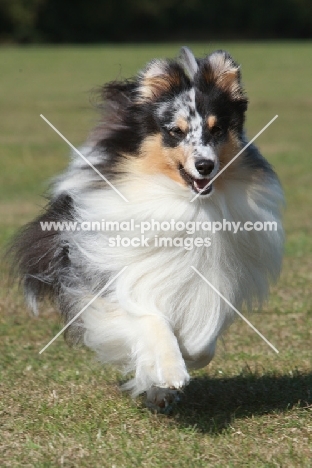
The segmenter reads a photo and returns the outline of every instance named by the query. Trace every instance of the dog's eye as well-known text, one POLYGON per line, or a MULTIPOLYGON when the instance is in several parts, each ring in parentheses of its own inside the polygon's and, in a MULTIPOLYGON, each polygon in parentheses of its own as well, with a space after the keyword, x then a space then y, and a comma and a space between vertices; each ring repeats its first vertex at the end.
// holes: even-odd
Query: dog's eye
POLYGON ((209 129, 211 135, 214 136, 218 137, 219 136, 222 134, 222 128, 218 126, 214 126, 210 128, 210 131, 209 129))
POLYGON ((172 127, 168 129, 169 134, 173 137, 181 139, 179 138, 181 138, 185 136, 185 133, 178 127, 172 127))

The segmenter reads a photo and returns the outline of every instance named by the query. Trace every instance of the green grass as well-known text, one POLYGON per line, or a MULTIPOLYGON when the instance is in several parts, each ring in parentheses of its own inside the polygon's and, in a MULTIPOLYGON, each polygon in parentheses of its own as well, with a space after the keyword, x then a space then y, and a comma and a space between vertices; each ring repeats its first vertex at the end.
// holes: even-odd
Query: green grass
MULTIPOLYGON (((312 459, 312 377, 311 368, 312 330, 311 285, 312 273, 312 223, 311 219, 312 187, 311 181, 312 165, 311 151, 312 105, 311 91, 312 71, 310 43, 251 44, 193 44, 193 50, 200 55, 217 48, 226 47, 242 65, 243 78, 250 100, 246 131, 251 138, 277 113, 280 117, 258 140, 257 144, 278 173, 286 193, 285 223, 287 238, 284 265, 280 281, 273 289, 269 302, 263 311, 250 317, 255 326, 280 350, 277 356, 239 319, 220 342, 216 358, 208 368, 196 373, 192 382, 186 389, 183 401, 170 416, 152 414, 144 408, 143 399, 132 400, 119 392, 117 383, 122 377, 111 368, 103 369, 86 349, 69 349, 60 337, 41 357, 38 352, 61 328, 59 317, 47 303, 38 319, 30 316, 16 287, 7 288, 4 276, 0 293, 0 465, 6 467, 237 467, 309 467, 312 459)), ((47 188, 48 180, 67 166, 69 149, 38 115, 43 114, 75 145, 81 145, 97 117, 89 102, 89 90, 109 80, 132 75, 151 58, 176 55, 177 45, 129 46, 105 47, 39 48, 1 48, 0 103, 2 114, 0 130, 1 151, 0 166, 0 241, 3 246, 18 227, 32 218, 44 203, 41 196, 47 188)))

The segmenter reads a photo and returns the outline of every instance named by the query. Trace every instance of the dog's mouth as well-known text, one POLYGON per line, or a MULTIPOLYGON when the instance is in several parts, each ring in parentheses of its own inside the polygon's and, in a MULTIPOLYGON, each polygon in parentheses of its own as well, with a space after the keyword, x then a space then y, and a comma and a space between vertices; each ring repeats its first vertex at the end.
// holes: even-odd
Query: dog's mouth
POLYGON ((183 179, 191 188, 196 194, 203 195, 207 195, 211 193, 213 187, 211 183, 207 188, 208 183, 209 184, 211 180, 212 179, 206 178, 199 179, 195 178, 188 173, 180 163, 179 165, 179 170, 180 174, 183 179))

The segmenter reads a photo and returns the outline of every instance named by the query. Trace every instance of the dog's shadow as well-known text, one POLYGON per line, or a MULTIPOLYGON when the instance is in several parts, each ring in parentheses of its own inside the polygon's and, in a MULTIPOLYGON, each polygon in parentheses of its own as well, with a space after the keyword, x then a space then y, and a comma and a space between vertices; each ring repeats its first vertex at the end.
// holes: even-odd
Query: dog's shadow
POLYGON ((253 415, 260 415, 278 412, 282 412, 295 406, 311 409, 312 399, 312 373, 306 374, 296 373, 292 375, 271 375, 257 376, 253 374, 237 376, 230 378, 216 378, 202 377, 196 378, 186 387, 181 401, 173 411, 172 416, 180 424, 187 427, 194 426, 203 433, 220 433, 236 418, 247 418, 253 415))

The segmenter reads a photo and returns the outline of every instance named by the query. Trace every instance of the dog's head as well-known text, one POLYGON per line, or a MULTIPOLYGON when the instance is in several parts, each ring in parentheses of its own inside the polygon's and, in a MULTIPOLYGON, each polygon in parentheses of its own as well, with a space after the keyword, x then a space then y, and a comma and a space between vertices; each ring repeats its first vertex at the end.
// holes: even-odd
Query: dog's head
POLYGON ((99 144, 105 147, 108 152, 113 152, 119 165, 125 168, 143 173, 162 173, 194 192, 209 195, 212 190, 212 185, 202 191, 223 166, 236 154, 241 145, 244 116, 247 106, 247 100, 241 84, 239 67, 227 52, 217 51, 202 59, 196 59, 188 48, 183 48, 180 56, 176 61, 164 60, 153 60, 133 81, 112 83, 103 88, 107 114, 102 128, 105 133, 99 144))

